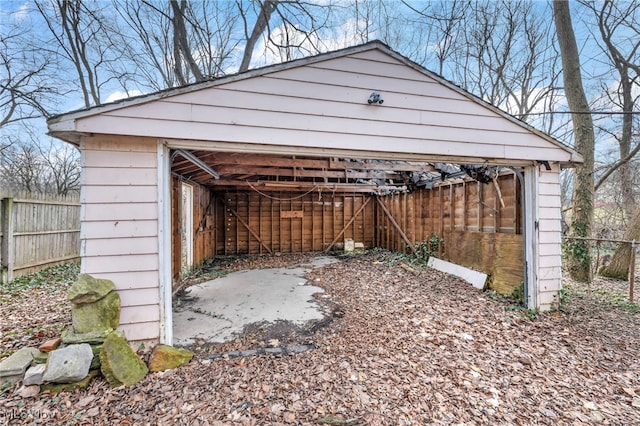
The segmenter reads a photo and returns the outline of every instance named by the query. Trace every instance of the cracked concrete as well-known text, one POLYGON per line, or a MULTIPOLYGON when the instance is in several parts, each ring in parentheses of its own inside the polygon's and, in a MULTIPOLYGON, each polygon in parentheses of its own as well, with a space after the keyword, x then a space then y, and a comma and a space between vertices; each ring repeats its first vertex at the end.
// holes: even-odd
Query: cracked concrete
POLYGON ((325 292, 324 290, 308 283, 304 277, 312 269, 340 261, 333 257, 319 256, 311 259, 310 263, 291 268, 256 269, 234 272, 220 278, 189 287, 187 297, 182 300, 178 307, 174 302, 173 323, 174 338, 172 343, 176 346, 188 346, 194 344, 199 339, 214 343, 224 342, 234 338, 241 333, 246 325, 261 322, 289 321, 300 326, 309 320, 321 320, 324 316, 312 294, 325 292))

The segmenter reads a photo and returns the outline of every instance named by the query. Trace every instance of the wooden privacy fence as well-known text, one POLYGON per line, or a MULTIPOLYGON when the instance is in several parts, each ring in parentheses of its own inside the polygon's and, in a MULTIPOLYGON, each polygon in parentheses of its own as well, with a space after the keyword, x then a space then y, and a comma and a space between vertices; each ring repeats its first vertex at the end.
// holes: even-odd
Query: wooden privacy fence
POLYGON ((23 193, 1 198, 0 219, 0 282, 6 282, 16 277, 59 263, 78 259, 80 251, 80 204, 78 195, 62 196, 43 194, 23 193))

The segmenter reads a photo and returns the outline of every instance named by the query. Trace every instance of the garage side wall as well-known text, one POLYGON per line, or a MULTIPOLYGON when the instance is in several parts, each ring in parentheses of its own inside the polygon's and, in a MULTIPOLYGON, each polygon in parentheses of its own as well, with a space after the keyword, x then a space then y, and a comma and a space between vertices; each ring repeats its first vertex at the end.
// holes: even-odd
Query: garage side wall
POLYGON ((539 243, 538 275, 539 289, 539 302, 541 310, 548 310, 553 304, 558 302, 558 293, 562 287, 561 217, 561 197, 559 168, 558 164, 552 164, 552 170, 546 171, 543 166, 539 172, 538 200, 539 212, 539 231, 538 235, 539 243))
POLYGON ((81 201, 81 271, 97 277, 112 280, 121 298, 122 305, 120 323, 120 328, 131 341, 159 339, 159 322, 158 199, 157 143, 156 139, 109 136, 84 137, 81 144, 82 166, 81 201))
POLYGON ((490 274, 489 287, 502 294, 510 294, 524 281, 521 197, 520 185, 515 174, 508 171, 499 176, 496 182, 482 183, 469 179, 442 182, 430 190, 423 190, 380 198, 390 215, 379 207, 376 212, 376 246, 407 253, 407 243, 400 230, 414 246, 434 252, 440 258, 490 274))

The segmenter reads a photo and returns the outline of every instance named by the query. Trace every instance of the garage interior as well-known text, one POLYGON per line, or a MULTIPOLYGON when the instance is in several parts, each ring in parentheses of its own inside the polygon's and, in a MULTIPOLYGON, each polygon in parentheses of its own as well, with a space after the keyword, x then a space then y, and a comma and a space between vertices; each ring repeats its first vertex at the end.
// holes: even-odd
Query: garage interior
POLYGON ((315 252, 343 250, 345 241, 363 249, 381 248, 402 253, 425 249, 437 252, 440 258, 487 273, 489 288, 503 294, 510 294, 524 282, 524 269, 521 173, 518 169, 487 164, 473 165, 413 161, 241 153, 175 149, 171 151, 172 199, 172 278, 174 290, 180 286, 180 273, 206 259, 222 256, 315 252))

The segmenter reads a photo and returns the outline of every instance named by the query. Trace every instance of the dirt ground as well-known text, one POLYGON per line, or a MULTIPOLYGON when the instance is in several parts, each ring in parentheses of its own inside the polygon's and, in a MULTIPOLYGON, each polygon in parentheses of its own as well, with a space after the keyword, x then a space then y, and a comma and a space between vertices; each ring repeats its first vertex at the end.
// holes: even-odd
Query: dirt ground
MULTIPOLYGON (((0 424, 12 417, 11 424, 130 424, 249 425, 280 424, 401 425, 452 424, 478 425, 585 424, 630 425, 640 423, 640 319, 637 305, 627 303, 615 294, 624 292, 625 285, 607 280, 606 289, 596 291, 598 281, 589 288, 568 282, 565 304, 554 312, 536 315, 491 292, 481 292, 453 277, 413 264, 414 273, 400 266, 403 260, 389 252, 375 251, 315 270, 307 279, 325 290, 328 321, 298 331, 281 324, 256 326, 231 343, 213 345, 201 341, 191 364, 169 372, 149 374, 139 385, 112 389, 103 379, 95 379, 87 390, 51 395, 21 397, 16 387, 0 390, 0 424), (211 357, 216 353, 269 346, 275 339, 283 343, 309 344, 316 348, 296 355, 233 357, 211 357)), ((14 350, 24 344, 35 345, 69 323, 61 292, 47 295, 50 305, 34 315, 34 294, 2 304, 0 352, 14 350), (7 330, 17 331, 7 339, 7 330)), ((253 267, 283 266, 305 262, 305 255, 237 259, 219 267, 234 270, 253 267)))

